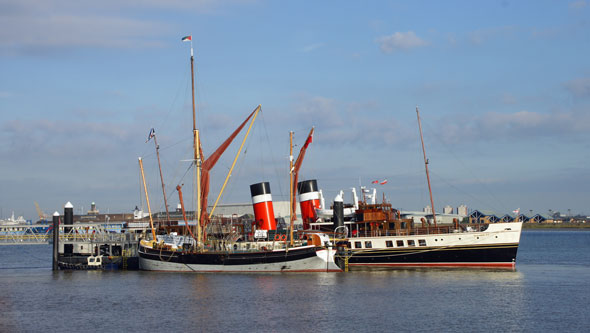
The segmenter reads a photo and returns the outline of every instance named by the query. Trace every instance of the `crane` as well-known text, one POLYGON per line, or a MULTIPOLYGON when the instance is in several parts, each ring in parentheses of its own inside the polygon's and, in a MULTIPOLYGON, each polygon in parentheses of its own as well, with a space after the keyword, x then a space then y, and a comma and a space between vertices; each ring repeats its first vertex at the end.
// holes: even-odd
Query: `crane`
POLYGON ((47 214, 44 213, 41 209, 38 203, 36 202, 34 202, 35 207, 39 217, 40 221, 47 221, 47 214))

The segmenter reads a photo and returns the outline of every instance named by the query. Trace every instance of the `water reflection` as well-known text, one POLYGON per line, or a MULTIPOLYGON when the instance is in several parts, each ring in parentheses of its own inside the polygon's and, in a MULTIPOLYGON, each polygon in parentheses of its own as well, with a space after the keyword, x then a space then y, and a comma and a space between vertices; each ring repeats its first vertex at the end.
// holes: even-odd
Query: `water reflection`
POLYGON ((388 271, 339 273, 249 274, 186 274, 149 272, 51 271, 51 247, 47 248, 47 268, 18 268, 39 265, 35 257, 20 256, 22 248, 3 249, 0 259, 0 284, 5 287, 0 297, 0 331, 139 331, 143 330, 190 331, 411 331, 546 331, 550 330, 583 331, 590 327, 590 321, 585 313, 588 302, 587 290, 590 286, 590 263, 579 254, 590 251, 588 235, 524 233, 516 270, 464 269, 401 269, 388 271), (565 244, 570 247, 547 247, 548 244, 565 244))

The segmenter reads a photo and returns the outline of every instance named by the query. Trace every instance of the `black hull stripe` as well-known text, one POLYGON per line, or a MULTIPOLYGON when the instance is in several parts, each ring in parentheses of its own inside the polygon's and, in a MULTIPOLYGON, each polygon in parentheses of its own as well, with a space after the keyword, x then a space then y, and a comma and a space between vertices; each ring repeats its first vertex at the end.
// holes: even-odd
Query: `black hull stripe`
POLYGON ((139 256, 145 259, 191 265, 217 265, 230 266, 266 264, 295 261, 315 257, 317 251, 321 248, 315 247, 285 251, 242 253, 181 253, 169 251, 161 251, 140 247, 139 256))
POLYGON ((398 264, 421 263, 493 263, 513 263, 516 259, 518 245, 507 245, 505 246, 450 248, 435 248, 427 249, 421 248, 398 250, 385 249, 381 250, 361 251, 350 251, 348 260, 349 264, 398 264))

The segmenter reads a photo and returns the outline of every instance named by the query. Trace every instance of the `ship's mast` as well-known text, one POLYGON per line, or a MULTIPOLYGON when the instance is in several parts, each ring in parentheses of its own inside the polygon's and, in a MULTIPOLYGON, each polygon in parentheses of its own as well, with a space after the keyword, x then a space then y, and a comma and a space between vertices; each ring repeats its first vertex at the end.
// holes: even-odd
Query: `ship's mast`
POLYGON ((142 180, 146 198, 146 203, 147 203, 150 222, 151 231, 154 243, 155 242, 157 242, 152 215, 147 188, 144 172, 142 159, 143 158, 139 157, 139 163, 141 172, 142 180))
POLYGON ((426 156, 425 149, 422 132, 421 124, 418 107, 416 107, 416 110, 418 122, 421 141, 424 159, 425 167, 426 174, 429 192, 431 205, 432 208, 433 220, 435 228, 437 227, 436 217, 433 199, 430 180, 429 175, 428 166, 429 162, 426 156))
POLYGON ((154 129, 152 129, 152 133, 154 140, 156 152, 160 175, 163 194, 166 212, 167 223, 169 226, 170 222, 170 218, 168 205, 167 200, 167 199, 163 177, 160 159, 159 152, 159 146, 157 143, 157 138, 154 129))
POLYGON ((293 133, 294 132, 290 131, 290 138, 289 167, 289 178, 290 189, 289 193, 290 193, 289 197, 290 201, 289 205, 290 209, 290 226, 289 224, 290 232, 290 246, 294 245, 293 235, 294 223, 295 218, 296 220, 295 212, 293 208, 294 205, 293 202, 295 199, 293 195, 293 171, 294 167, 293 162, 294 162, 293 153, 293 133))
POLYGON ((194 52, 192 42, 192 36, 188 36, 188 41, 190 41, 191 49, 191 56, 190 60, 191 66, 192 101, 193 131, 193 140, 195 171, 195 177, 196 184, 194 184, 194 196, 196 199, 196 208, 195 217, 197 228, 197 245, 200 249, 202 246, 202 227, 200 219, 201 215, 201 190, 200 186, 201 182, 201 166, 200 149, 199 132, 196 125, 196 113, 194 67, 194 52))

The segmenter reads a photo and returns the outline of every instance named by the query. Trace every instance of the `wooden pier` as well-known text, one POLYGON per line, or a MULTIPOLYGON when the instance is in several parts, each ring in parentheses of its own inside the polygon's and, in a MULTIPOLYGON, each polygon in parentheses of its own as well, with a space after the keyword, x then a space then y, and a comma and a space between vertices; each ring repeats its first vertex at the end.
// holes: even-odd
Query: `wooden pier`
MULTIPOLYGON (((57 263, 61 269, 99 269, 107 267, 118 269, 137 269, 137 244, 144 233, 138 232, 130 232, 123 228, 123 223, 114 223, 75 223, 70 225, 60 224, 57 252, 57 263), (101 265, 93 265, 89 263, 99 261, 101 265)), ((54 242, 54 234, 52 225, 0 225, 0 245, 34 245, 49 244, 54 242)))

